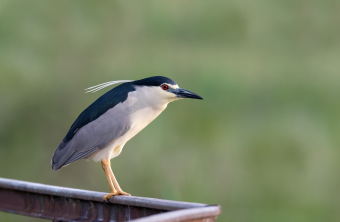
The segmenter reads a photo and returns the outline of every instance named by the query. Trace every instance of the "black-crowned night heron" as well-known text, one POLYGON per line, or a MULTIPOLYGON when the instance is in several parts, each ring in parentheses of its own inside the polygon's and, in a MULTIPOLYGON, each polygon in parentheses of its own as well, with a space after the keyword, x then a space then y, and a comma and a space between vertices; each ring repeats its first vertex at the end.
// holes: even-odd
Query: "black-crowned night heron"
POLYGON ((103 95, 82 112, 73 124, 65 137, 61 142, 54 153, 51 162, 53 170, 57 170, 79 159, 92 159, 95 161, 101 161, 105 173, 111 189, 111 193, 104 196, 104 200, 108 199, 112 196, 117 195, 130 195, 121 189, 111 169, 110 160, 120 154, 124 145, 128 141, 145 127, 159 115, 167 106, 169 102, 184 98, 203 99, 196 94, 180 88, 174 81, 168 78, 159 76, 155 76, 135 81, 122 80, 105 83, 93 87, 87 88, 88 92, 94 92, 113 84, 124 82, 124 83, 114 88, 103 95))

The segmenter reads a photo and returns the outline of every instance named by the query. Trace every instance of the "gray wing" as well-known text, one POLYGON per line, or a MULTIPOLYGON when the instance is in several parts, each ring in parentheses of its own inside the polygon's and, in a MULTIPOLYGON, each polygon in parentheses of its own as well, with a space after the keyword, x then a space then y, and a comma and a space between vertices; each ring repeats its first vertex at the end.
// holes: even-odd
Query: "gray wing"
POLYGON ((123 104, 119 104, 114 107, 95 120, 89 123, 81 128, 77 131, 72 139, 65 145, 65 143, 61 142, 55 152, 52 158, 52 169, 57 170, 66 165, 71 163, 75 161, 86 157, 107 146, 108 144, 122 136, 130 130, 129 110, 123 107, 123 104))

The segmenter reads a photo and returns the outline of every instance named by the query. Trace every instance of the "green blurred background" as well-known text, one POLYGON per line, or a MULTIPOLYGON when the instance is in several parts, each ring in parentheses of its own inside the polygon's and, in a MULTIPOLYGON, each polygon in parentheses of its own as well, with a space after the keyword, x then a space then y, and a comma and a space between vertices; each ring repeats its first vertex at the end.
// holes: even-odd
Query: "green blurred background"
MULTIPOLYGON (((125 145, 121 155, 111 161, 113 170, 122 188, 135 196, 139 196, 222 205, 223 212, 217 221, 244 222, 261 222, 265 221, 286 222, 340 221, 340 136, 340 2, 329 0, 244 0, 216 1, 193 0, 151 1, 31 1, 1 0, 0 8, 0 177, 10 178, 54 185, 109 192, 109 187, 100 164, 90 161, 81 160, 57 172, 51 171, 50 160, 55 149, 79 114, 97 98, 112 87, 92 94, 84 94, 83 89, 108 81, 124 79, 139 79, 160 74, 174 79, 179 85, 204 97, 203 101, 183 100, 169 104, 168 108, 150 125, 125 145)), ((0 212, 0 221, 34 221, 38 220, 0 212)))

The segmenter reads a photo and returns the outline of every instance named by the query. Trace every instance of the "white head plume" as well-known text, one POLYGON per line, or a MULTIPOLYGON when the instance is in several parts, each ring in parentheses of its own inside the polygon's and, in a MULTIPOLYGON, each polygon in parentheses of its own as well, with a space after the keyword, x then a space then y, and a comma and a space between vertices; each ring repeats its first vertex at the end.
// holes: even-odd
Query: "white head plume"
POLYGON ((91 92, 95 92, 100 90, 106 87, 111 85, 120 83, 125 82, 131 82, 134 80, 119 80, 117 81, 112 81, 104 83, 94 86, 87 88, 85 93, 91 92))

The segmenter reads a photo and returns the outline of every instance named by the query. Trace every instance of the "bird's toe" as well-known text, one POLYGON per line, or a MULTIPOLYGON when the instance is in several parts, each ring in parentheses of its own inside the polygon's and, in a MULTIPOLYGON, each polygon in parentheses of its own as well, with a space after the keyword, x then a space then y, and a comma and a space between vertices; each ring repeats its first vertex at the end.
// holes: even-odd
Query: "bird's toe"
POLYGON ((118 191, 111 193, 108 194, 103 197, 104 202, 110 202, 111 197, 113 196, 120 195, 125 195, 130 196, 132 195, 128 193, 121 190, 118 190, 118 191))
POLYGON ((121 190, 116 192, 118 192, 118 195, 125 195, 130 196, 132 195, 128 193, 121 190))
POLYGON ((103 197, 104 202, 110 202, 110 198, 115 195, 118 195, 115 193, 111 193, 106 195, 103 197))

